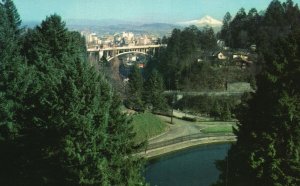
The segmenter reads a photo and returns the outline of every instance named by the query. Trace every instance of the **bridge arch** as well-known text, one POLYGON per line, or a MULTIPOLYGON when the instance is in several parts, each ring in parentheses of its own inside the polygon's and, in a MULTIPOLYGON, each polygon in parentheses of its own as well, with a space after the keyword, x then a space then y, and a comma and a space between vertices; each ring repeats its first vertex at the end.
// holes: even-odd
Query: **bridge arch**
POLYGON ((122 55, 126 54, 130 54, 135 53, 142 54, 148 56, 150 56, 150 54, 144 52, 136 51, 129 51, 127 52, 123 52, 111 57, 106 60, 109 61, 110 61, 115 58, 122 55))

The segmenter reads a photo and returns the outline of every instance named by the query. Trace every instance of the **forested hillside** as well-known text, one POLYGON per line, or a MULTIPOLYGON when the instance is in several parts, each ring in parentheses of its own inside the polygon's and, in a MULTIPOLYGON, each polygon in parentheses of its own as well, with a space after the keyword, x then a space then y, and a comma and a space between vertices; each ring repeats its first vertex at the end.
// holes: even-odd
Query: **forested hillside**
MULTIPOLYGON (((235 130, 237 137, 237 142, 233 145, 229 151, 226 159, 217 163, 218 168, 222 171, 219 180, 215 185, 248 186, 261 185, 280 186, 284 186, 288 185, 295 186, 300 184, 300 163, 299 159, 300 153, 300 93, 299 87, 300 67, 300 12, 298 6, 289 0, 283 3, 275 0, 270 3, 266 11, 262 15, 255 14, 253 20, 256 20, 256 31, 252 32, 245 26, 250 26, 251 20, 241 9, 233 20, 229 23, 229 27, 222 30, 227 41, 231 45, 235 47, 240 47, 246 43, 241 42, 238 38, 234 38, 233 33, 247 33, 243 40, 257 43, 263 66, 261 72, 257 77, 257 92, 244 97, 245 98, 237 110, 236 114, 239 121, 238 126, 235 130)), ((256 12, 252 9, 250 13, 256 12)))

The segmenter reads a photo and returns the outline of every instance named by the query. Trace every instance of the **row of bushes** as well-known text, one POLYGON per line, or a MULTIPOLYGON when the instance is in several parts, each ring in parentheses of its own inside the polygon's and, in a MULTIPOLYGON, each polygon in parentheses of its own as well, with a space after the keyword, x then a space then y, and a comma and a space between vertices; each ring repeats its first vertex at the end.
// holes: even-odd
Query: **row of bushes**
POLYGON ((204 115, 206 115, 212 117, 217 120, 224 120, 224 121, 233 119, 234 117, 234 110, 236 107, 240 102, 240 97, 238 96, 216 96, 201 95, 197 96, 185 96, 181 99, 175 103, 174 107, 179 109, 182 110, 186 110, 204 115))
POLYGON ((186 121, 195 122, 198 120, 194 117, 183 116, 181 119, 186 121))

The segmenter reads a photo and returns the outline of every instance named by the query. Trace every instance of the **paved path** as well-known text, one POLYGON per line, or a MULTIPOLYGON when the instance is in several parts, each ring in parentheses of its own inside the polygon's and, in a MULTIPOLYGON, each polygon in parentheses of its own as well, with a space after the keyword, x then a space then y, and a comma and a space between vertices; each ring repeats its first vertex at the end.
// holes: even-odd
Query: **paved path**
MULTIPOLYGON (((164 133, 153 138, 149 139, 149 144, 151 144, 168 140, 183 136, 185 136, 193 134, 201 133, 201 128, 202 130, 205 126, 202 125, 198 122, 189 122, 185 121, 175 118, 173 118, 173 123, 175 124, 168 124, 168 130, 164 133)), ((170 117, 163 116, 159 116, 161 119, 167 123, 170 123, 170 117)))

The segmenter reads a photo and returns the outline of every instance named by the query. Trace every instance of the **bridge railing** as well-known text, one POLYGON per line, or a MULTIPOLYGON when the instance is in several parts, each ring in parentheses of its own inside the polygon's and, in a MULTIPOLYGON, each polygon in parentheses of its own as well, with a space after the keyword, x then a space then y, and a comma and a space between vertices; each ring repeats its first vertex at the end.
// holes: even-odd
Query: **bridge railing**
POLYGON ((89 52, 104 51, 120 50, 133 49, 139 49, 154 48, 166 47, 168 45, 164 44, 159 44, 161 45, 140 45, 132 46, 116 47, 100 48, 88 48, 87 51, 89 52))

